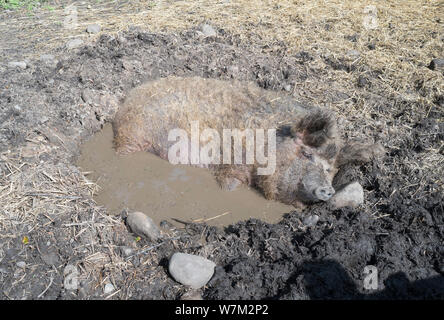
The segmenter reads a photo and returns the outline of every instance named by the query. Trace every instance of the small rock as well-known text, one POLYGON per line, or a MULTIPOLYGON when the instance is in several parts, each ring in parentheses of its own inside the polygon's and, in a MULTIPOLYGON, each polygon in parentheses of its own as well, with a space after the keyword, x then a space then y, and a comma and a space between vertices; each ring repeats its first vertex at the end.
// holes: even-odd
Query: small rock
POLYGON ((56 66, 58 62, 55 58, 54 55, 50 54, 44 54, 40 56, 40 61, 47 65, 54 66, 56 66))
POLYGON ((39 123, 42 124, 43 124, 49 120, 49 118, 45 116, 43 116, 39 119, 39 123))
POLYGON ((104 288, 104 294, 109 294, 115 291, 115 290, 114 286, 110 283, 107 283, 104 288))
POLYGON ((311 215, 306 217, 305 217, 303 221, 303 224, 308 227, 312 227, 316 225, 320 218, 318 215, 311 215))
POLYGON ((40 60, 44 62, 50 62, 54 60, 55 59, 54 55, 50 54, 43 54, 40 56, 40 60))
POLYGON ((12 61, 14 62, 9 62, 8 65, 9 67, 14 68, 26 69, 27 67, 27 63, 24 61, 12 61))
POLYGON ((175 228, 176 227, 169 222, 165 220, 162 220, 160 223, 160 227, 166 230, 174 230, 175 228))
POLYGON ((24 261, 20 261, 16 263, 17 267, 22 268, 20 269, 24 269, 26 267, 26 263, 24 261))
POLYGON ((232 65, 228 67, 227 70, 230 74, 237 74, 239 71, 239 67, 235 65, 232 65))
POLYGON ((207 24, 203 24, 201 30, 205 37, 209 37, 216 36, 217 34, 213 27, 207 24))
POLYGON ((359 58, 360 56, 360 52, 356 50, 349 50, 347 53, 347 55, 350 59, 355 60, 359 58))
POLYGON ((126 220, 128 225, 132 231, 140 236, 144 236, 152 240, 156 240, 161 237, 160 231, 152 219, 143 213, 141 212, 130 212, 126 220))
POLYGON ((74 39, 69 41, 68 41, 66 45, 67 48, 69 49, 73 49, 78 47, 82 45, 83 44, 83 40, 81 39, 74 39))
POLYGON ((101 28, 101 26, 97 24, 90 24, 89 26, 88 24, 86 31, 89 33, 94 34, 100 32, 101 28))
POLYGON ((336 209, 348 206, 351 207, 356 207, 364 202, 364 194, 362 186, 357 182, 355 182, 348 185, 339 191, 335 193, 335 194, 329 201, 333 208, 336 209))
POLYGON ((209 280, 210 280, 214 273, 215 263, 211 261, 200 256, 190 254, 182 253, 175 253, 171 258, 169 262, 169 272, 174 279, 181 284, 190 286, 195 289, 198 289, 206 285, 209 280))
POLYGON ((125 246, 121 246, 120 249, 120 253, 121 251, 122 256, 126 257, 130 256, 133 252, 133 249, 129 247, 125 246))
POLYGON ((434 59, 430 62, 429 67, 432 70, 444 70, 444 58, 437 58, 435 59, 434 59))
POLYGON ((284 86, 284 90, 288 92, 290 92, 292 88, 293 87, 289 84, 288 84, 284 86))
POLYGON ((79 282, 78 278, 79 274, 77 267, 71 264, 68 264, 64 269, 64 277, 65 275, 64 282, 64 288, 67 290, 77 290, 79 282))
POLYGON ((360 75, 358 78, 357 86, 361 88, 367 86, 365 85, 369 84, 369 80, 365 77, 366 76, 360 75))
POLYGON ((14 115, 17 116, 19 116, 21 114, 22 110, 22 108, 18 105, 14 105, 16 106, 13 106, 12 110, 14 115))
POLYGON ((359 36, 356 32, 355 34, 351 35, 345 37, 346 39, 352 42, 356 42, 358 40, 359 36))

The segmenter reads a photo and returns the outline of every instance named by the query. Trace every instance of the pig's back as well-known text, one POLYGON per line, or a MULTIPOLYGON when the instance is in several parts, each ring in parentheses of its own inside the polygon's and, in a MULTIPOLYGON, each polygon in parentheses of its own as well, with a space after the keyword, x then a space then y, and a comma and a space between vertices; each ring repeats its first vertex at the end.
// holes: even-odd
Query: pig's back
POLYGON ((190 132, 191 121, 199 121, 200 130, 207 128, 215 129, 220 131, 225 128, 230 129, 260 128, 265 129, 274 128, 279 125, 292 123, 306 113, 307 109, 290 98, 286 96, 259 88, 253 83, 200 78, 196 77, 188 78, 169 77, 154 81, 148 82, 132 90, 117 113, 114 124, 117 150, 122 152, 143 149, 148 149, 162 156, 168 145, 168 133, 170 129, 179 128, 190 132))

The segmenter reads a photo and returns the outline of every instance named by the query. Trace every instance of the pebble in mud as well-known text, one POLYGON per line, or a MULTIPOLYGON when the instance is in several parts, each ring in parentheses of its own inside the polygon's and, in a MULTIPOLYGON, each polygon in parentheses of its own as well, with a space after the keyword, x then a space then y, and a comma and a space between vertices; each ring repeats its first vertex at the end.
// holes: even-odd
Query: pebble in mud
POLYGON ((69 49, 73 49, 78 47, 82 45, 83 44, 83 40, 79 39, 74 39, 69 41, 68 41, 66 45, 67 48, 69 49))
POLYGON ((87 26, 86 31, 91 34, 94 34, 100 32, 101 28, 101 26, 97 24, 91 24, 87 26))
POLYGON ((57 64, 57 61, 54 55, 50 54, 42 54, 40 57, 40 61, 47 65, 54 66, 57 64))
POLYGON ((216 32, 212 26, 207 24, 203 24, 201 30, 205 37, 209 37, 216 36, 216 32))
POLYGON ((303 221, 303 224, 308 227, 312 227, 316 225, 319 220, 320 219, 318 215, 310 215, 306 217, 305 217, 303 221))
POLYGON ((15 68, 26 69, 27 67, 27 63, 24 61, 11 61, 13 62, 9 62, 8 65, 11 68, 15 68))
POLYGON ((356 50, 349 50, 347 53, 347 57, 351 58, 349 59, 355 60, 359 58, 360 56, 360 52, 356 50))
POLYGON ((348 185, 342 189, 335 193, 335 195, 331 198, 329 202, 333 209, 336 209, 344 207, 352 207, 352 208, 356 207, 364 202, 364 194, 362 186, 357 182, 355 182, 348 185))
POLYGON ((151 218, 141 212, 130 212, 126 220, 129 227, 130 227, 131 231, 140 236, 145 237, 154 241, 160 238, 161 234, 159 229, 151 218))
POLYGON ((72 265, 73 264, 68 264, 64 269, 64 288, 67 290, 76 290, 78 289, 79 279, 78 281, 79 272, 76 266, 72 265))
POLYGON ((123 247, 120 247, 120 251, 123 257, 128 257, 133 254, 133 249, 129 247, 125 246, 121 246, 123 247))
POLYGON ((206 285, 209 280, 210 280, 214 273, 215 263, 211 261, 200 256, 190 254, 182 253, 175 253, 171 258, 169 262, 169 272, 174 279, 178 282, 184 285, 187 285, 195 289, 198 289, 206 285))
POLYGON ((115 289, 113 285, 114 284, 108 283, 107 283, 104 288, 104 294, 109 294, 115 291, 115 289))
POLYGON ((434 59, 430 62, 429 67, 432 70, 444 70, 444 58, 437 58, 435 59, 434 59))

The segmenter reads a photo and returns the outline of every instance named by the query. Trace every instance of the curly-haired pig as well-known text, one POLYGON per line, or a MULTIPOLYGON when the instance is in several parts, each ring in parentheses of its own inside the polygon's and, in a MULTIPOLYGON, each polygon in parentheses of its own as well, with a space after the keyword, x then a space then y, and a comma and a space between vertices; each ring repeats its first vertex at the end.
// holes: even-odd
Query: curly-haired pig
MULTIPOLYGON (((338 133, 336 121, 331 112, 316 108, 303 106, 288 95, 262 89, 250 82, 227 81, 195 77, 189 78, 169 77, 146 83, 132 90, 116 114, 113 124, 115 146, 118 153, 125 154, 137 151, 147 151, 168 160, 171 148, 176 142, 171 140, 170 132, 180 129, 187 134, 190 143, 194 140, 202 148, 208 141, 208 137, 193 138, 193 131, 198 123, 199 130, 211 128, 224 137, 224 129, 264 129, 264 150, 268 150, 268 163, 275 153, 275 164, 268 174, 257 174, 264 165, 256 160, 234 164, 225 162, 203 164, 192 160, 190 155, 186 155, 186 163, 209 168, 214 174, 222 188, 231 190, 242 184, 256 187, 268 198, 297 206, 330 199, 335 192, 332 186, 332 181, 339 167, 350 161, 367 162, 382 151, 379 145, 356 143, 346 144, 338 133)), ((246 158, 245 147, 242 151, 242 160, 246 158)), ((222 147, 216 151, 222 153, 222 147)))

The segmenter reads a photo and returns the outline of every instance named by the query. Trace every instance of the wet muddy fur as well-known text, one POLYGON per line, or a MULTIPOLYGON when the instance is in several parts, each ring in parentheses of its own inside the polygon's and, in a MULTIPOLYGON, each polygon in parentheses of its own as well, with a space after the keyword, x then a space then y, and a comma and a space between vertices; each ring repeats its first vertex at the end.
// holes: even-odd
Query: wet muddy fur
POLYGON ((218 165, 210 166, 217 180, 223 189, 232 189, 241 184, 253 185, 261 190, 266 198, 297 205, 327 200, 333 195, 332 180, 340 165, 350 162, 370 162, 374 156, 383 154, 382 146, 379 154, 373 145, 361 143, 349 144, 343 148, 343 142, 338 132, 335 118, 332 112, 315 107, 306 107, 286 95, 261 89, 252 82, 225 81, 195 77, 191 78, 168 77, 159 80, 148 82, 132 90, 119 110, 114 120, 115 144, 117 151, 124 154, 136 151, 146 151, 154 153, 166 160, 171 143, 166 140, 169 130, 177 128, 190 132, 192 121, 198 121, 201 128, 216 129, 222 137, 222 129, 277 129, 279 133, 276 156, 277 167, 274 173, 265 175, 257 174, 258 163, 251 165, 218 165))

